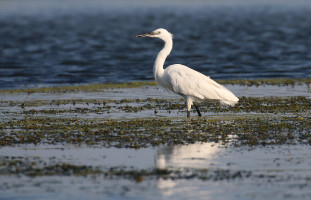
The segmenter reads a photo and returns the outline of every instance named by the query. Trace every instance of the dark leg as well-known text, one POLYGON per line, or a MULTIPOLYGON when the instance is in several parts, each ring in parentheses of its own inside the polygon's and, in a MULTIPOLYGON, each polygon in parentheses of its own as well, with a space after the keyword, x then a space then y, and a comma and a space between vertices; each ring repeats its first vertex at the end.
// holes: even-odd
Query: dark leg
POLYGON ((190 118, 190 111, 187 111, 187 118, 190 118))
POLYGON ((199 107, 195 104, 193 104, 198 114, 198 116, 202 116, 200 112, 199 107))

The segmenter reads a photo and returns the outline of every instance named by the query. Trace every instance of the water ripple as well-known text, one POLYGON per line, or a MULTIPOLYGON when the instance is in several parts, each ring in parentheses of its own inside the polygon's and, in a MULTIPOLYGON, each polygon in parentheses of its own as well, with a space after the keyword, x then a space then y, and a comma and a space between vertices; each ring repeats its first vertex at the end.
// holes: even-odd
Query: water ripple
POLYGON ((120 11, 115 13, 107 12, 62 13, 58 15, 54 13, 49 17, 35 15, 26 15, 0 16, 0 38, 6 38, 0 42, 0 88, 14 88, 32 84, 49 85, 75 83, 116 82, 146 80, 153 80, 152 68, 157 52, 161 49, 163 44, 158 40, 146 39, 132 39, 133 35, 160 27, 168 28, 174 35, 174 48, 165 65, 182 63, 216 79, 223 79, 283 77, 302 78, 310 77, 311 71, 311 18, 306 17, 311 15, 311 9, 303 8, 297 9, 270 7, 248 7, 247 9, 226 7, 212 8, 206 7, 195 10, 150 8, 146 10, 133 9, 126 12, 120 11))

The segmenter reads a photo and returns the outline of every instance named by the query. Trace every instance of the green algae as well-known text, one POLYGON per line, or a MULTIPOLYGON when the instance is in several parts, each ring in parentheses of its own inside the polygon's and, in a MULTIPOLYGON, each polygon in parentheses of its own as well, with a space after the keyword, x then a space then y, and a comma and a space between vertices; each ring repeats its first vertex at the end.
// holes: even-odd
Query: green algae
POLYGON ((218 83, 223 84, 241 85, 246 86, 262 86, 266 85, 283 86, 289 86, 302 85, 306 85, 309 87, 311 82, 311 78, 294 79, 290 78, 270 78, 268 79, 250 79, 252 80, 246 79, 228 80, 217 80, 218 83))
POLYGON ((150 82, 144 81, 146 82, 135 82, 115 83, 104 83, 96 84, 76 85, 62 86, 48 87, 36 88, 16 89, 0 90, 0 93, 11 93, 9 94, 16 93, 65 93, 86 92, 101 92, 105 89, 127 88, 136 88, 144 86, 152 86, 156 85, 156 82, 150 82))
MULTIPOLYGON (((115 83, 102 83, 96 84, 76 85, 62 86, 48 87, 36 88, 14 89, 10 89, 0 90, 0 93, 7 93, 11 94, 16 93, 62 93, 89 92, 102 92, 106 89, 127 88, 138 88, 144 86, 154 86, 158 84, 153 81, 140 81, 142 82, 137 82, 115 83)), ((292 79, 288 78, 280 79, 254 79, 250 80, 246 79, 228 80, 216 80, 218 83, 223 84, 251 86, 269 85, 284 86, 306 85, 309 87, 311 82, 311 78, 297 79, 292 79)))
MULTIPOLYGON (((58 115, 64 113, 88 114, 97 113, 119 113, 123 112, 128 113, 134 113, 151 110, 156 111, 162 110, 167 111, 185 111, 185 104, 183 99, 170 99, 170 100, 151 98, 145 99, 132 99, 110 100, 88 99, 51 100, 45 100, 23 101, 19 102, 15 101, 0 101, 0 107, 12 107, 17 106, 24 110, 20 111, 16 111, 15 114, 32 115, 44 114, 53 115, 58 115)), ((203 112, 210 112, 221 113, 225 112, 244 113, 249 113, 253 112, 260 113, 275 113, 273 114, 282 113, 298 113, 303 112, 310 113, 311 109, 311 101, 308 97, 302 96, 295 97, 265 97, 261 98, 257 97, 240 97, 239 103, 235 107, 224 106, 214 102, 202 102, 199 109, 203 112)))
MULTIPOLYGON (((6 119, 0 121, 0 146, 23 144, 56 144, 60 143, 98 145, 102 145, 106 147, 135 148, 140 148, 163 145, 186 144, 198 142, 213 142, 241 146, 285 144, 311 144, 310 127, 311 100, 305 96, 293 96, 291 97, 240 97, 239 103, 232 107, 224 106, 214 102, 204 102, 200 106, 203 115, 212 115, 208 117, 194 117, 190 120, 176 117, 176 113, 181 112, 180 116, 185 116, 185 104, 183 99, 134 98, 130 99, 126 98, 117 100, 105 99, 85 99, 39 100, 41 99, 11 101, 7 100, 0 101, 0 107, 6 119), (119 114, 130 113, 137 113, 134 119, 112 119, 111 114, 119 114), (160 112, 167 112, 166 117, 151 118, 160 112), (146 111, 150 118, 140 118, 139 113, 146 111), (82 118, 87 115, 91 118, 82 118), (173 111, 173 117, 169 117, 173 111), (94 118, 94 114, 99 118, 94 118)), ((155 85, 155 82, 132 82, 134 83, 106 84, 95 84, 91 85, 58 87, 29 90, 8 90, 3 92, 29 93, 36 92, 73 92, 82 91, 97 92, 107 88, 138 87, 146 85, 155 85)), ((226 84, 236 84, 257 85, 254 83, 267 84, 309 84, 310 79, 267 79, 261 79, 250 83, 246 80, 233 82, 227 81, 226 84)))
POLYGON ((224 144, 243 145, 261 145, 311 143, 310 130, 310 123, 311 103, 310 98, 303 96, 295 97, 240 97, 239 103, 233 107, 224 106, 214 102, 205 102, 200 105, 200 109, 204 114, 213 112, 213 116, 199 118, 194 116, 190 121, 184 117, 178 118, 174 117, 166 118, 160 117, 154 118, 110 119, 110 113, 137 113, 148 110, 151 115, 160 111, 175 112, 185 112, 185 105, 183 99, 159 99, 155 98, 110 100, 104 99, 83 99, 4 101, 0 101, 0 108, 4 109, 7 119, 0 121, 0 146, 23 144, 55 144, 60 143, 98 145, 102 145, 106 147, 138 148, 163 145, 186 144, 198 142, 219 142, 224 144), (101 118, 83 118, 82 115, 91 115, 96 114, 101 118))
POLYGON ((308 175, 301 177, 302 176, 297 177, 285 176, 281 173, 276 173, 270 174, 264 171, 262 172, 257 172, 253 170, 239 170, 215 168, 186 168, 188 167, 163 169, 156 168, 150 169, 134 169, 122 166, 105 168, 105 167, 82 165, 76 165, 68 163, 61 163, 51 164, 38 158, 38 159, 18 157, 2 156, 0 159, 0 174, 2 177, 9 176, 27 176, 32 178, 46 176, 46 177, 53 176, 69 176, 98 178, 111 180, 119 178, 126 179, 137 182, 153 179, 174 180, 187 180, 198 179, 204 181, 231 181, 245 179, 257 179, 261 181, 265 180, 269 182, 274 181, 280 182, 281 181, 287 181, 292 179, 309 181, 311 177, 308 175))
POLYGON ((253 175, 251 171, 241 170, 207 169, 192 169, 188 168, 176 169, 142 169, 144 170, 129 169, 122 167, 111 167, 107 169, 83 165, 75 165, 67 163, 59 163, 52 165, 39 159, 27 159, 20 157, 0 157, 0 175, 22 175, 31 177, 50 176, 98 176, 102 176, 103 178, 110 179, 120 177, 133 180, 139 182, 149 178, 175 179, 190 179, 197 178, 205 181, 209 180, 213 181, 232 180, 243 178, 249 178, 253 175))
POLYGON ((307 116, 246 116, 240 115, 238 116, 223 116, 194 118, 190 121, 186 119, 170 119, 166 118, 150 119, 114 120, 79 119, 57 118, 41 118, 31 117, 24 119, 8 121, 0 123, 0 145, 3 146, 21 144, 53 144, 66 143, 79 145, 83 144, 94 145, 99 145, 107 147, 132 148, 143 148, 152 146, 182 144, 189 144, 197 142, 213 142, 241 146, 285 144, 311 144, 311 118, 307 116))

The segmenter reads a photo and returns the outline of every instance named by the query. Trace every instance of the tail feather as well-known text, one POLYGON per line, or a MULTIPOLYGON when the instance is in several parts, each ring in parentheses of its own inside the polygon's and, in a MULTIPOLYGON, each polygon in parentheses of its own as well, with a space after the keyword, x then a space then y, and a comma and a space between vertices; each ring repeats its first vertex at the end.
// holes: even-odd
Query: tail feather
POLYGON ((223 99, 225 100, 220 100, 220 103, 223 104, 229 105, 232 106, 236 105, 238 102, 239 100, 236 96, 236 99, 227 100, 223 99))
POLYGON ((225 104, 228 105, 233 106, 238 103, 239 99, 229 90, 223 86, 222 85, 222 89, 221 90, 217 90, 218 98, 221 104, 225 104))

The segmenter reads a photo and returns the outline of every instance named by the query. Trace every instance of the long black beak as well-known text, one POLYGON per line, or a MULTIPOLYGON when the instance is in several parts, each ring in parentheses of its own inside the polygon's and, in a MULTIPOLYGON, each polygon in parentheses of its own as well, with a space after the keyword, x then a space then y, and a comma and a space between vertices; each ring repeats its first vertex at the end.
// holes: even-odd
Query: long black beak
POLYGON ((133 36, 134 38, 141 37, 153 37, 154 34, 152 33, 143 33, 145 34, 141 34, 133 36))

